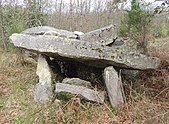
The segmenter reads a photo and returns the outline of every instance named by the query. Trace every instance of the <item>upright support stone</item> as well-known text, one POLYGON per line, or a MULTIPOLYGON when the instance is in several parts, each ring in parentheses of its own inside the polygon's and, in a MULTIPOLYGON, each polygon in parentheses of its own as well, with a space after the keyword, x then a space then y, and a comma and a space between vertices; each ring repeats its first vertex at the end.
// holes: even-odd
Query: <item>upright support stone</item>
POLYGON ((110 101, 112 106, 114 107, 118 107, 117 106, 124 103, 123 96, 121 77, 119 77, 117 72, 116 71, 113 67, 114 66, 109 66, 111 67, 106 67, 104 70, 104 76, 103 74, 105 84, 106 86, 109 98, 110 101))
POLYGON ((52 76, 49 65, 48 64, 45 57, 43 55, 39 55, 37 69, 36 74, 37 74, 39 78, 39 82, 40 83, 36 84, 35 88, 34 99, 36 102, 46 103, 45 102, 49 101, 53 94, 52 91, 52 76))

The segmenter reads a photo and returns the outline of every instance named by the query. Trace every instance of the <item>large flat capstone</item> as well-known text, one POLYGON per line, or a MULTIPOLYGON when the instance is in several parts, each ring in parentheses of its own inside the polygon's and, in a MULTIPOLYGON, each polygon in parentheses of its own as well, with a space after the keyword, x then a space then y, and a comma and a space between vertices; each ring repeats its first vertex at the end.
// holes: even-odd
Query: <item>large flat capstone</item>
POLYGON ((60 37, 56 36, 44 35, 39 35, 35 36, 23 34, 12 34, 14 35, 10 36, 11 41, 15 46, 39 53, 45 54, 54 58, 60 59, 63 60, 69 60, 82 62, 86 64, 98 67, 106 67, 110 65, 118 66, 119 67, 124 68, 128 68, 144 70, 149 69, 154 69, 158 67, 160 63, 159 59, 155 57, 149 57, 145 55, 133 52, 127 51, 122 51, 118 49, 106 46, 92 42, 88 41, 83 41, 79 40, 60 37))

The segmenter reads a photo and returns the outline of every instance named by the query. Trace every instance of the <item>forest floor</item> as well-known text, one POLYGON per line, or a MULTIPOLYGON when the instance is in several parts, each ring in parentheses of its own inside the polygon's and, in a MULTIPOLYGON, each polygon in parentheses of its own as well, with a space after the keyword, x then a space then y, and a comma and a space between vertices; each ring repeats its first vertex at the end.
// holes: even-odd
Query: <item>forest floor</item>
POLYGON ((50 103, 44 104, 38 104, 34 102, 33 97, 34 91, 34 87, 38 80, 35 72, 36 70, 36 63, 27 63, 22 59, 23 55, 18 52, 5 52, 0 48, 0 124, 14 124, 12 123, 21 124, 83 124, 169 124, 169 38, 165 38, 163 39, 157 39, 153 42, 151 55, 160 57, 162 59, 162 63, 159 69, 152 71, 148 72, 144 72, 139 79, 135 82, 125 82, 123 83, 126 95, 126 102, 123 107, 115 108, 111 108, 108 100, 102 105, 95 103, 87 102, 80 102, 77 95, 68 100, 59 102, 55 101, 50 103))

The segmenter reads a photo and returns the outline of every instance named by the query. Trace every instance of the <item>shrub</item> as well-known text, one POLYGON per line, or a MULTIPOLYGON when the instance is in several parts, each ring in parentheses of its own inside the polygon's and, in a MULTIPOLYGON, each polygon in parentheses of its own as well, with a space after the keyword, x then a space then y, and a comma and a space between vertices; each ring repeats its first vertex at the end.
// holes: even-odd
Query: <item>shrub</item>
POLYGON ((122 21, 122 27, 120 29, 120 34, 123 35, 127 33, 129 34, 129 37, 139 44, 139 47, 143 48, 146 53, 147 51, 147 43, 149 30, 150 28, 153 15, 153 14, 148 13, 148 12, 141 9, 139 4, 136 0, 132 0, 132 5, 131 10, 127 11, 127 15, 126 19, 122 21), (127 31, 126 33, 124 32, 127 31))
POLYGON ((47 16, 46 15, 46 14, 40 11, 34 4, 30 7, 29 6, 24 8, 23 6, 16 5, 14 6, 9 4, 5 4, 7 5, 2 6, 1 11, 1 21, 2 19, 1 23, 2 23, 0 28, 2 31, 0 33, 0 40, 2 39, 5 45, 3 46, 7 46, 8 50, 11 48, 13 48, 8 41, 9 41, 9 36, 13 34, 14 33, 19 33, 25 29, 29 27, 39 26, 44 25, 46 24, 45 20, 47 16))
POLYGON ((14 33, 18 33, 22 32, 25 28, 25 26, 24 22, 20 21, 13 21, 15 22, 11 22, 13 23, 7 27, 7 32, 9 36, 13 34, 14 33))

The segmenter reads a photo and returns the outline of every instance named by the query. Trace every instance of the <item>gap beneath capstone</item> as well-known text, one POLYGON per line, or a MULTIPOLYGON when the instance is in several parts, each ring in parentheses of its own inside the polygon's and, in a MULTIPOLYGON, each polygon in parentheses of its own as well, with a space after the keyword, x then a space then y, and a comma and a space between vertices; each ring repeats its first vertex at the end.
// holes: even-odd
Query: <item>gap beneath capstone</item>
POLYGON ((61 81, 65 78, 79 78, 83 80, 90 81, 93 87, 94 88, 98 88, 100 90, 104 90, 103 74, 103 68, 98 68, 87 65, 79 62, 73 61, 63 61, 52 58, 51 58, 47 56, 46 58, 48 63, 52 70, 52 73, 53 71, 55 78, 54 76, 55 83, 58 82, 63 82, 61 81))

